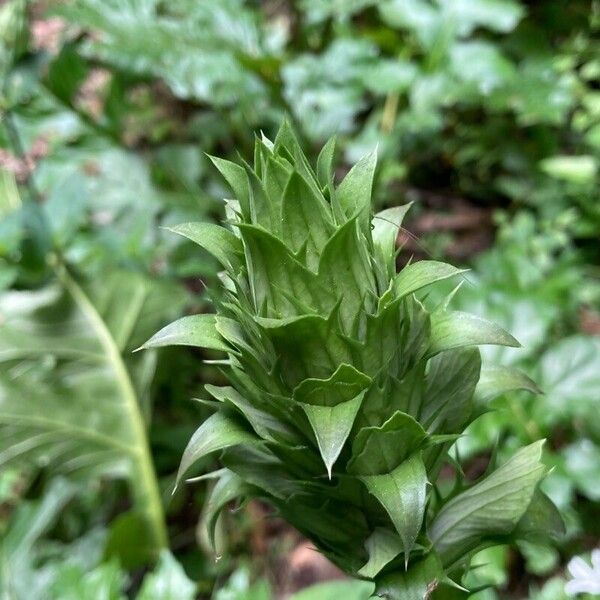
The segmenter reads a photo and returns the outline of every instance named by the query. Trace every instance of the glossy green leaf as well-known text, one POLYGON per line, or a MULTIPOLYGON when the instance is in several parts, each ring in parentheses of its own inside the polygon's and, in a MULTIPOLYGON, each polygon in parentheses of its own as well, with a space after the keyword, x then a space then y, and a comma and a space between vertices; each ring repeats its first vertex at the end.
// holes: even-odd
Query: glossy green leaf
POLYGON ((183 454, 177 475, 176 485, 192 465, 202 458, 216 451, 240 444, 246 445, 259 443, 260 438, 251 433, 230 417, 223 413, 217 412, 204 421, 191 438, 183 454))
POLYGON ((190 222, 167 228, 168 230, 180 235, 189 239, 203 248, 213 255, 225 268, 232 270, 237 270, 241 263, 241 258, 243 251, 241 240, 230 231, 213 223, 201 222, 190 222))
POLYGON ((497 325, 480 317, 467 313, 455 311, 439 311, 431 314, 431 343, 428 355, 433 356, 441 351, 473 345, 497 345, 513 347, 520 347, 519 343, 513 336, 497 325))
POLYGON ((131 351, 162 323, 180 313, 183 298, 176 288, 155 283, 131 272, 115 272, 91 284, 81 285, 64 267, 57 267, 60 284, 38 290, 5 293, 0 300, 0 310, 4 318, 0 330, 0 465, 25 463, 30 468, 41 464, 50 472, 59 472, 72 478, 97 480, 98 476, 126 478, 130 486, 134 507, 143 518, 155 551, 166 544, 162 506, 149 452, 143 405, 154 368, 154 356, 150 353, 132 355, 131 351))
POLYGON ((403 268, 398 274, 394 280, 393 285, 393 289, 395 297, 400 297, 408 295, 436 282, 450 278, 465 272, 465 269, 458 269, 446 263, 430 260, 423 260, 409 265, 403 268))
POLYGON ((375 530, 367 540, 365 544, 369 557, 368 561, 357 573, 361 576, 372 579, 388 564, 404 551, 404 546, 401 538, 396 534, 384 528, 376 528, 375 530))
POLYGON ((330 218, 324 205, 324 201, 318 197, 301 175, 294 171, 283 194, 281 217, 283 238, 288 246, 296 253, 305 248, 307 267, 316 272, 321 251, 326 244, 333 230, 333 225, 326 226, 330 218), (319 227, 313 226, 317 222, 321 222, 319 227))
POLYGON ((524 390, 534 394, 540 394, 542 392, 532 379, 519 370, 511 367, 495 366, 487 366, 481 369, 481 376, 477 384, 475 392, 477 400, 484 403, 494 398, 509 392, 519 390, 524 390))
POLYGON ((250 188, 247 174, 244 168, 232 162, 216 157, 209 156, 210 159, 228 183, 235 194, 235 198, 239 203, 245 217, 250 215, 250 188))
POLYGON ((353 443, 352 450, 353 457, 348 466, 348 470, 359 475, 377 475, 391 472, 397 467, 425 441, 426 433, 418 422, 411 416, 401 412, 396 412, 381 427, 369 427, 361 429, 358 433, 353 443))
POLYGON ((386 274, 389 279, 395 274, 396 243, 405 215, 411 207, 413 203, 409 203, 404 205, 390 208, 379 212, 374 215, 372 223, 373 227, 371 233, 374 246, 386 268, 386 274))
POLYGON ((377 475, 359 476, 370 493, 381 503, 390 517, 403 543, 406 564, 408 564, 408 557, 422 526, 427 497, 426 490, 428 483, 426 470, 420 453, 416 453, 402 463, 389 473, 377 475))
POLYGON ((340 454, 353 426, 357 414, 360 409, 364 395, 363 391, 357 396, 352 399, 338 403, 333 406, 322 406, 314 404, 300 404, 307 416, 317 440, 321 456, 326 467, 329 478, 331 479, 333 466, 340 454))
POLYGON ((468 421, 472 408, 472 400, 480 374, 481 362, 479 350, 475 348, 463 348, 439 353, 430 360, 423 399, 419 414, 419 420, 430 433, 453 433, 462 429, 468 421))
POLYGON ((355 398, 371 384, 371 379, 348 364, 341 364, 329 378, 325 379, 308 378, 295 388, 293 394, 293 399, 302 404, 332 407, 355 398))
POLYGON ((377 596, 393 600, 428 600, 431 594, 445 577, 443 568, 438 557, 433 553, 427 557, 413 564, 404 572, 395 572, 377 580, 376 591, 377 596))
POLYGON ((227 351, 231 350, 216 329, 216 324, 215 315, 211 314, 202 314, 183 317, 165 327, 159 331, 139 348, 144 349, 155 348, 174 345, 181 345, 198 347, 216 350, 227 351))
POLYGON ((358 216, 362 228, 369 224, 369 217, 371 209, 371 196, 374 178, 377 162, 377 151, 375 150, 365 156, 357 163, 352 168, 343 180, 336 191, 336 196, 348 219, 351 219, 358 216))
POLYGON ((218 518, 224 508, 231 502, 244 497, 248 492, 250 488, 238 475, 228 469, 224 469, 221 475, 211 490, 206 502, 204 510, 204 517, 208 534, 208 539, 212 547, 213 551, 216 551, 215 537, 218 518))
POLYGON ((352 219, 339 228, 326 244, 320 258, 318 270, 318 278, 323 290, 327 290, 329 298, 326 306, 332 310, 340 298, 345 299, 339 306, 339 312, 345 333, 351 333, 356 325, 358 315, 361 309, 372 297, 375 292, 375 280, 365 252, 364 245, 361 241, 357 221, 352 219))
POLYGON ((334 159, 336 142, 335 137, 331 137, 323 147, 320 152, 317 159, 317 176, 319 184, 322 189, 326 189, 332 184, 334 175, 333 170, 333 161, 334 159))
POLYGON ((257 435, 264 439, 271 441, 275 441, 279 438, 284 438, 293 439, 293 435, 288 427, 274 416, 265 410, 264 407, 260 408, 245 398, 234 388, 230 386, 219 387, 206 383, 205 388, 212 396, 221 402, 228 404, 237 409, 248 422, 257 435))
POLYGON ((532 502, 536 488, 546 470, 541 460, 543 440, 532 444, 516 452, 513 457, 487 477, 464 492, 455 497, 442 507, 429 528, 429 536, 445 565, 452 564, 485 542, 486 536, 505 535, 512 533, 532 502))
POLYGON ((284 242, 261 228, 250 225, 244 225, 240 228, 248 256, 248 266, 250 281, 256 310, 259 314, 264 306, 268 308, 267 314, 261 316, 282 318, 294 315, 298 310, 295 303, 308 309, 316 304, 319 298, 319 287, 314 274, 303 266, 293 255, 284 242))

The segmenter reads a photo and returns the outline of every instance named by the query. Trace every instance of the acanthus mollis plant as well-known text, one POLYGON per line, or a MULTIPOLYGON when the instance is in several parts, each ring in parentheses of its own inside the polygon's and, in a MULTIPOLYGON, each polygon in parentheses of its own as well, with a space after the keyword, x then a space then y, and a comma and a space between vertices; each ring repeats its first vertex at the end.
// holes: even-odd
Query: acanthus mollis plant
POLYGON ((519 345, 511 335, 484 319, 448 309, 449 301, 428 307, 424 289, 462 272, 438 261, 417 261, 396 272, 396 239, 407 205, 372 215, 371 192, 377 157, 374 152, 357 163, 336 188, 333 175, 334 142, 326 143, 313 170, 289 126, 284 123, 273 143, 264 137, 256 141, 253 167, 213 158, 236 198, 226 201, 226 227, 205 223, 190 223, 173 228, 213 254, 222 263, 224 291, 216 313, 183 317, 157 333, 144 347, 182 344, 224 351, 228 357, 222 363, 231 386, 206 386, 214 401, 215 413, 200 425, 185 449, 178 480, 200 459, 218 451, 223 468, 213 475, 218 478, 208 503, 209 532, 213 538, 218 513, 234 499, 258 498, 267 502, 330 559, 350 575, 375 581, 377 595, 389 598, 461 597, 469 593, 459 584, 473 554, 484 547, 522 537, 529 539, 561 528, 560 516, 538 486, 546 470, 541 461, 542 441, 523 448, 501 466, 473 483, 467 483, 450 448, 470 423, 485 410, 485 401, 510 389, 537 389, 525 375, 504 367, 482 369, 478 344, 519 345), (440 473, 446 464, 455 465, 454 486, 444 486, 440 473))

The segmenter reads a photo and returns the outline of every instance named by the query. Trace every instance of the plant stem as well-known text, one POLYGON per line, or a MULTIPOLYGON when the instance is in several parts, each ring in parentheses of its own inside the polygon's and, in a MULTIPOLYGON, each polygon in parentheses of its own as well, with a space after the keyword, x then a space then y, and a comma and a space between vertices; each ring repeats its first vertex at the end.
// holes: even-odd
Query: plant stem
POLYGON ((147 433, 140 405, 128 371, 115 341, 102 318, 85 292, 70 274, 64 264, 58 263, 53 266, 57 276, 74 300, 93 328, 114 372, 128 417, 135 449, 131 457, 132 467, 131 485, 135 503, 146 518, 156 549, 159 550, 167 547, 168 543, 165 519, 159 487, 152 460, 147 433))

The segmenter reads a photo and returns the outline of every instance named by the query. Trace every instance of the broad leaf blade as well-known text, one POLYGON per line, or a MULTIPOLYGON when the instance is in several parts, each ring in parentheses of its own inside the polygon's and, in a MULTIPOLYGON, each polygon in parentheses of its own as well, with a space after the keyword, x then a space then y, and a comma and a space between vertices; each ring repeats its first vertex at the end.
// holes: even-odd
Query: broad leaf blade
POLYGON ((508 392, 520 390, 528 391, 533 394, 540 394, 542 392, 532 379, 519 370, 511 367, 495 366, 482 367, 481 375, 476 387, 475 394, 478 401, 484 403, 508 392))
POLYGON ((401 538, 396 534, 384 528, 376 528, 372 535, 368 538, 365 544, 369 557, 368 562, 357 572, 361 576, 372 579, 388 564, 404 551, 404 546, 401 538))
POLYGON ((456 311, 438 311, 431 314, 431 341, 428 356, 433 356, 441 351, 473 345, 499 345, 513 347, 520 347, 519 342, 511 335, 499 326, 480 317, 467 313, 456 311))
POLYGON ((511 533, 525 514, 533 498, 537 486, 546 471, 541 459, 543 441, 538 441, 520 450, 508 461, 483 480, 457 496, 443 506, 430 527, 429 536, 445 565, 451 565, 463 556, 477 548, 485 540, 485 536, 506 535, 511 533))
POLYGON ((445 577, 444 570, 436 554, 432 552, 429 556, 412 565, 405 573, 397 572, 383 577, 377 581, 376 592, 378 596, 391 600, 429 600, 431 594, 445 577))
POLYGON ((245 429, 233 419, 222 412, 218 412, 209 417, 196 431, 188 443, 182 457, 176 480, 176 486, 192 465, 202 458, 214 452, 236 445, 246 445, 261 442, 259 438, 245 429))
POLYGON ((301 405, 310 423, 317 440, 321 456, 326 467, 329 479, 331 479, 333 465, 339 456, 351 430, 365 394, 361 392, 358 396, 350 400, 339 403, 334 406, 322 406, 307 404, 301 405))
POLYGON ((402 540, 406 564, 422 525, 427 497, 426 490, 428 482, 425 467, 420 453, 416 453, 402 463, 391 472, 386 474, 360 477, 370 493, 378 499, 390 517, 396 529, 402 540))
POLYGON ((446 263, 430 260, 422 260, 404 267, 398 274, 395 279, 393 285, 393 289, 395 297, 402 297, 417 291, 438 281, 442 281, 468 271, 465 269, 459 269, 446 263))
POLYGON ((224 267, 233 271, 237 270, 241 264, 241 259, 243 255, 243 247, 240 239, 227 229, 212 223, 200 222, 188 222, 176 226, 165 228, 172 232, 187 238, 200 246, 213 255, 224 267))
POLYGON ((362 229, 369 226, 369 217, 371 209, 371 199, 373 183, 377 161, 377 152, 375 149, 354 165, 336 190, 336 196, 348 219, 358 217, 362 229))
POLYGON ((190 346, 224 351, 227 352, 232 349, 226 344, 216 328, 216 317, 212 314, 201 314, 183 317, 171 323, 159 331, 143 344, 140 349, 145 349, 176 345, 190 346))
POLYGON ((419 448, 426 438, 426 433, 418 422, 411 416, 398 411, 379 427, 369 427, 361 429, 355 438, 352 449, 353 457, 348 466, 348 471, 360 475, 377 475, 391 472, 411 454, 419 448))

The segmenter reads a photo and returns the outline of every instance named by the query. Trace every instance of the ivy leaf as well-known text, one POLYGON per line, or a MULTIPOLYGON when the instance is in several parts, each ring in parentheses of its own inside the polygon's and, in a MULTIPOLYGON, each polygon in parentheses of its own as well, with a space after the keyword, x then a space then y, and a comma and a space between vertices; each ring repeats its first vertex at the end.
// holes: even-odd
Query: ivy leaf
POLYGON ((381 504, 385 508, 402 540, 406 564, 422 525, 426 503, 426 488, 428 483, 426 470, 420 453, 415 453, 389 473, 379 475, 359 476, 368 490, 381 504))

